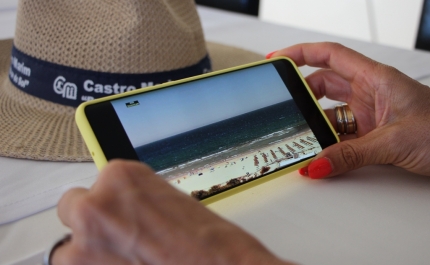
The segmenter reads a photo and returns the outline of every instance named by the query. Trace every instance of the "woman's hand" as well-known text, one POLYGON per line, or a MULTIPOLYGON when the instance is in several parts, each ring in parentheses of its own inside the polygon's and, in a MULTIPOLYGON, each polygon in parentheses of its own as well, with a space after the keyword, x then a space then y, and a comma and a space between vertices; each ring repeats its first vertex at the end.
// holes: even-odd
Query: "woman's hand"
MULTIPOLYGON (((290 57, 299 66, 306 65, 322 68, 310 75, 306 79, 316 97, 320 98, 324 96, 331 99, 348 103, 357 121, 357 138, 342 141, 325 149, 317 155, 307 168, 302 169, 301 173, 313 178, 331 177, 369 164, 392 164, 416 173, 430 176, 430 89, 400 72, 395 68, 381 64, 339 44, 333 43, 317 43, 313 44, 300 44, 269 54, 268 57, 285 56, 290 57)), ((326 111, 335 129, 336 125, 333 109, 326 111)))
POLYGON ((69 191, 62 197, 58 206, 59 217, 66 226, 70 227, 73 233, 71 240, 56 249, 51 260, 54 265, 66 264, 91 265, 130 264, 285 264, 268 251, 255 239, 242 230, 211 212, 196 200, 175 189, 163 179, 155 174, 149 167, 137 162, 113 161, 106 166, 91 189, 76 188, 69 191))

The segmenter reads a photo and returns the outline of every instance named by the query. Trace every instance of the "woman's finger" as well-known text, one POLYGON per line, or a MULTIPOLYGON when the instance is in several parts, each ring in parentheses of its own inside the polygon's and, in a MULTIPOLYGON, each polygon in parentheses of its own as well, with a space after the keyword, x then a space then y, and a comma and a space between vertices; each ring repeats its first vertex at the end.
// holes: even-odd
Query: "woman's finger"
MULTIPOLYGON (((91 246, 90 248, 83 248, 71 242, 68 242, 55 249, 52 255, 50 260, 52 265, 61 265, 65 264, 72 265, 91 265, 95 264, 112 265, 121 265, 131 264, 136 263, 126 257, 119 255, 113 250, 106 249, 95 246, 91 246)), ((139 264, 146 264, 143 260, 139 260, 139 264)))
POLYGON ((367 165, 392 163, 394 159, 390 154, 389 146, 387 142, 389 138, 386 134, 387 130, 380 133, 374 131, 364 136, 351 140, 341 142, 328 147, 323 150, 316 157, 309 165, 307 169, 307 175, 312 178, 318 179, 338 175, 367 165))
POLYGON ((366 73, 374 73, 375 68, 378 64, 377 62, 359 53, 340 44, 326 42, 324 43, 308 43, 296 45, 276 51, 269 57, 284 56, 291 58, 298 66, 308 65, 314 67, 327 68, 332 69, 347 81, 352 82, 358 78, 365 82, 369 80, 363 76, 366 73))
POLYGON ((78 216, 76 213, 77 209, 77 205, 81 203, 82 198, 88 194, 88 189, 82 188, 73 188, 64 193, 58 204, 57 211, 58 211, 58 215, 63 224, 69 227, 73 227, 74 221, 78 216))
POLYGON ((325 96, 326 97, 333 100, 345 102, 350 102, 352 92, 350 83, 333 71, 326 69, 319 69, 305 78, 316 98, 319 99, 325 96))
MULTIPOLYGON (((306 79, 313 92, 316 96, 318 98, 325 96, 330 99, 348 103, 350 108, 353 113, 358 126, 357 131, 359 135, 364 135, 375 128, 375 117, 374 100, 372 96, 366 95, 371 89, 366 89, 365 87, 361 87, 358 89, 352 89, 350 83, 345 80, 332 70, 326 69, 321 69, 308 76, 306 79)), ((333 126, 336 128, 337 124, 333 113, 330 117, 334 117, 332 121, 333 126)))
POLYGON ((70 242, 65 242, 65 243, 58 247, 54 249, 52 253, 51 252, 50 264, 55 265, 69 264, 73 264, 78 262, 83 265, 82 256, 83 255, 76 255, 79 253, 75 253, 74 249, 71 244, 70 242))

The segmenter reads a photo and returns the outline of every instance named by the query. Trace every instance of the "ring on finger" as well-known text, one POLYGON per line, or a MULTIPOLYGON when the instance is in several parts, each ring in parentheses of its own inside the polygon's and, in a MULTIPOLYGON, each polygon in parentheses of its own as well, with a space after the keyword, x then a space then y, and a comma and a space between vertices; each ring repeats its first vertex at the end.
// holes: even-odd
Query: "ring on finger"
POLYGON ((342 104, 336 105, 334 109, 337 125, 337 129, 340 135, 341 134, 355 134, 357 130, 357 126, 355 118, 351 110, 348 105, 349 104, 343 103, 342 104))
POLYGON ((43 265, 52 265, 51 263, 51 259, 54 252, 57 248, 71 240, 71 234, 67 234, 53 244, 45 253, 43 259, 43 265))

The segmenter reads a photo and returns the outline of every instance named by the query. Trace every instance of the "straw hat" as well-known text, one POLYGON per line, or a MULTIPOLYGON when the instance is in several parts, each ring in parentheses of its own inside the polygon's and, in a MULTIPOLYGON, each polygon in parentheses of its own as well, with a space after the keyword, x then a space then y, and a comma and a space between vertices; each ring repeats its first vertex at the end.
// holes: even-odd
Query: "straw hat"
POLYGON ((75 107, 83 101, 175 79, 183 78, 210 70, 211 62, 213 71, 261 59, 261 55, 239 49, 218 44, 205 42, 194 0, 146 0, 88 1, 68 0, 58 1, 40 0, 21 0, 18 7, 15 39, 0 40, 0 156, 41 160, 60 161, 90 161, 91 158, 76 126, 74 120, 75 107))

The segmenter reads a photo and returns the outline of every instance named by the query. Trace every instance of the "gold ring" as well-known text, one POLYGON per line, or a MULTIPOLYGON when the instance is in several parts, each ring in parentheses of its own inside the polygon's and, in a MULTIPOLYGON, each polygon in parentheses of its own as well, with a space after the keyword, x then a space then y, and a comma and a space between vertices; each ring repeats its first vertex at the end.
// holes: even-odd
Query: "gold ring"
POLYGON ((355 134, 357 130, 357 126, 355 118, 353 114, 348 105, 348 104, 344 103, 342 104, 336 105, 334 109, 337 123, 337 127, 339 134, 355 134))
POLYGON ((62 245, 70 241, 72 236, 71 234, 67 234, 58 240, 44 253, 43 260, 43 264, 46 265, 51 265, 51 259, 55 250, 62 245))

